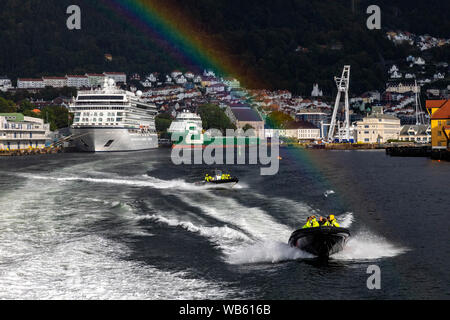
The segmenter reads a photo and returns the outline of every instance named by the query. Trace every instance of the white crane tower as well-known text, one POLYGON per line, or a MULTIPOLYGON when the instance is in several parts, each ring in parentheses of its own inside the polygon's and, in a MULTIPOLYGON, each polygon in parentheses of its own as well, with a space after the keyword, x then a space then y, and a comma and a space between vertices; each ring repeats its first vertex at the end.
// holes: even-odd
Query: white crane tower
POLYGON ((350 65, 345 65, 342 74, 340 78, 336 77, 334 78, 338 89, 338 93, 336 99, 333 113, 327 140, 331 142, 334 140, 337 119, 336 119, 342 93, 346 94, 345 95, 345 118, 343 130, 344 130, 344 135, 342 138, 341 130, 338 130, 338 136, 340 141, 344 140, 349 142, 351 138, 350 129, 349 101, 349 94, 350 72, 350 65))

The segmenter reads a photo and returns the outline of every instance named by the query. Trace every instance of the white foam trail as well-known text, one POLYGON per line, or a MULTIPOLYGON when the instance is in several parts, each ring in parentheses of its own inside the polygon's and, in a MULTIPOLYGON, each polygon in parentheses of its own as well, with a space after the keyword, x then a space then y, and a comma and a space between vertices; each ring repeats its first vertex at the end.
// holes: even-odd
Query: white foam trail
POLYGON ((205 214, 223 222, 236 226, 250 234, 255 239, 261 239, 259 240, 270 239, 280 241, 287 241, 293 229, 276 221, 269 215, 260 209, 255 207, 247 207, 242 205, 234 199, 221 197, 210 194, 206 194, 203 196, 211 199, 204 204, 199 203, 187 196, 179 195, 182 200, 192 206, 200 208, 205 214))
POLYGON ((252 235, 253 243, 249 244, 244 243, 240 243, 226 250, 226 262, 233 264, 268 263, 274 263, 282 261, 313 257, 311 255, 296 248, 290 247, 287 242, 293 229, 276 221, 262 210, 258 208, 251 208, 243 206, 234 199, 225 198, 221 198, 208 194, 207 196, 211 198, 210 205, 204 205, 197 203, 191 199, 186 197, 182 197, 184 201, 193 206, 200 207, 204 213, 220 221, 238 226, 241 229, 252 235))
POLYGON ((188 221, 181 221, 175 218, 170 218, 164 217, 160 215, 146 215, 144 216, 139 216, 139 219, 150 219, 174 227, 180 227, 188 231, 193 233, 197 233, 209 239, 213 242, 220 245, 221 249, 223 249, 225 253, 230 251, 232 248, 238 244, 246 243, 250 243, 251 239, 243 233, 227 226, 217 227, 208 226, 196 225, 192 222, 188 221))
POLYGON ((217 284, 211 283, 205 280, 189 278, 188 274, 184 272, 173 273, 159 270, 136 262, 123 260, 119 257, 127 252, 127 248, 116 243, 96 236, 87 236, 79 239, 62 243, 56 246, 34 251, 29 247, 30 254, 25 260, 12 264, 8 268, 2 267, 0 279, 0 299, 36 299, 40 300, 67 299, 113 299, 208 299, 213 298, 220 299, 227 296, 217 284))
POLYGON ((167 189, 190 190, 198 189, 199 190, 203 190, 207 189, 203 186, 198 186, 180 179, 168 180, 162 180, 157 178, 146 176, 149 179, 140 179, 137 177, 131 177, 128 179, 120 178, 102 178, 82 177, 78 176, 68 177, 59 177, 45 176, 33 174, 17 174, 31 179, 46 180, 53 180, 63 182, 82 181, 86 182, 108 184, 125 185, 145 187, 151 187, 157 189, 167 189))
POLYGON ((267 241, 261 242, 259 241, 251 245, 238 248, 228 255, 227 262, 231 264, 243 264, 266 263, 276 263, 284 261, 308 258, 313 258, 313 256, 296 248, 291 247, 285 243, 277 241, 267 241))
POLYGON ((328 190, 324 192, 324 196, 327 197, 332 194, 335 194, 335 191, 333 190, 328 190))
POLYGON ((354 217, 352 212, 347 212, 343 214, 335 217, 341 227, 346 228, 350 228, 354 220, 354 217))
POLYGON ((342 260, 371 260, 389 257, 393 257, 405 253, 409 249, 396 247, 383 238, 367 232, 363 232, 351 236, 344 250, 331 256, 333 259, 342 260))
MULTIPOLYGON (((37 182, 29 180, 19 189, 9 194, 7 199, 0 198, 0 289, 0 299, 165 299, 224 299, 232 292, 220 283, 194 278, 187 272, 162 271, 146 264, 125 259, 131 252, 127 246, 103 237, 85 232, 85 224, 94 224, 104 218, 104 214, 111 215, 111 212, 104 213, 105 209, 93 209, 90 202, 86 203, 77 198, 84 194, 76 194, 69 198, 63 207, 60 203, 61 194, 65 194, 64 186, 46 181, 37 182)), ((125 213, 120 213, 121 218, 129 218, 131 208, 126 204, 109 202, 124 209, 125 213)), ((131 229, 136 231, 136 220, 129 219, 131 229)))

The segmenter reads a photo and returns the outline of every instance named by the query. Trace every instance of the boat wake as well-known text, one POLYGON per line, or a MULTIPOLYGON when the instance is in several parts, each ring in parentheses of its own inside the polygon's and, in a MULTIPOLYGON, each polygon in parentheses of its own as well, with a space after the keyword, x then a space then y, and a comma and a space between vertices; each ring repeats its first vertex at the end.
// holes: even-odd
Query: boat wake
POLYGON ((408 251, 408 249, 406 248, 397 247, 383 238, 366 231, 351 236, 344 250, 332 256, 333 259, 338 260, 373 260, 383 258, 395 257, 408 251))
MULTIPOLYGON (((35 174, 21 173, 20 175, 31 179, 50 180, 61 182, 81 181, 95 183, 125 185, 155 188, 169 192, 173 190, 196 191, 204 191, 200 193, 175 193, 174 195, 191 207, 200 209, 203 214, 221 222, 222 226, 207 225, 201 222, 182 220, 178 217, 165 213, 151 214, 138 217, 141 219, 147 219, 173 227, 180 227, 187 231, 199 234, 220 247, 225 256, 225 261, 231 264, 269 263, 313 257, 310 254, 289 246, 286 242, 294 228, 279 222, 266 211, 258 207, 249 207, 232 198, 221 196, 208 192, 208 188, 190 183, 180 179, 168 180, 163 180, 148 175, 134 176, 127 178, 117 176, 109 178, 101 177, 83 177, 79 176, 65 177, 55 177, 35 174)), ((344 250, 332 256, 333 259, 342 260, 369 260, 399 255, 407 250, 398 248, 381 238, 366 232, 351 236, 344 250)), ((308 205, 288 199, 274 199, 275 203, 282 211, 284 207, 293 209, 302 216, 313 210, 308 205)), ((354 220, 353 212, 347 212, 337 217, 341 227, 350 228, 354 220)), ((111 205, 117 209, 125 211, 129 209, 127 204, 118 202, 111 205)), ((263 196, 258 194, 252 194, 257 198, 263 196)), ((331 189, 326 192, 332 195, 331 189)), ((245 185, 240 187, 245 189, 245 185)))

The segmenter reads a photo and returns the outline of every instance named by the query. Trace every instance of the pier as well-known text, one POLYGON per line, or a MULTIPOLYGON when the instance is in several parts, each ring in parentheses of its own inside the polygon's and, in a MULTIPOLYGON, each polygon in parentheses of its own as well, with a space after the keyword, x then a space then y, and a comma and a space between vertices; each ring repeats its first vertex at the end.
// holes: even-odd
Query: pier
POLYGON ((34 155, 53 154, 62 153, 64 148, 60 147, 47 147, 49 148, 35 149, 31 149, 11 150, 0 150, 0 157, 17 156, 29 156, 34 155))
POLYGON ((429 145, 425 145, 427 146, 395 146, 386 148, 386 154, 391 156, 404 157, 430 157, 432 152, 431 146, 429 145))

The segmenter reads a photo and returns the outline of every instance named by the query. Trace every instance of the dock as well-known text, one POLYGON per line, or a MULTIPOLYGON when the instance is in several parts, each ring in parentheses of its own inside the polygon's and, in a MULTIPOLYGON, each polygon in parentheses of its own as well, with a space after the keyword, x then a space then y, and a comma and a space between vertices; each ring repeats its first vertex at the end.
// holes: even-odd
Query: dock
POLYGON ((399 146, 387 147, 386 150, 386 154, 391 156, 400 157, 431 157, 432 149, 430 145, 427 145, 423 146, 399 146))
POLYGON ((49 148, 36 149, 32 149, 10 150, 0 150, 0 157, 10 157, 39 155, 50 154, 55 154, 64 152, 62 147, 47 147, 49 148))

